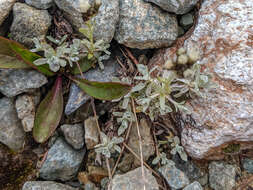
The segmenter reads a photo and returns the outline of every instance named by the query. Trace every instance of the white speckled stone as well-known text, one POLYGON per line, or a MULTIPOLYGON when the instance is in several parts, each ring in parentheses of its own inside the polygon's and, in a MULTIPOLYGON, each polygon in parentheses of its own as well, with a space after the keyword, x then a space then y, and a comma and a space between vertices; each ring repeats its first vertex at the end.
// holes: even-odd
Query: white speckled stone
MULTIPOLYGON (((243 0, 208 0, 203 2, 202 6, 200 10, 198 23, 193 33, 190 38, 186 40, 184 45, 187 50, 194 46, 200 50, 200 58, 199 63, 203 64, 203 69, 207 67, 214 76, 214 80, 217 85, 217 89, 207 92, 207 99, 195 99, 188 102, 188 107, 192 110, 191 119, 195 122, 190 122, 189 117, 182 115, 181 121, 182 127, 181 141, 189 155, 198 159, 207 158, 205 159, 222 158, 223 154, 222 148, 231 142, 237 142, 241 144, 241 148, 248 148, 245 146, 253 145, 253 1, 243 0)), ((169 56, 173 49, 169 49, 160 50, 154 57, 151 64, 158 63, 162 66, 169 56)))

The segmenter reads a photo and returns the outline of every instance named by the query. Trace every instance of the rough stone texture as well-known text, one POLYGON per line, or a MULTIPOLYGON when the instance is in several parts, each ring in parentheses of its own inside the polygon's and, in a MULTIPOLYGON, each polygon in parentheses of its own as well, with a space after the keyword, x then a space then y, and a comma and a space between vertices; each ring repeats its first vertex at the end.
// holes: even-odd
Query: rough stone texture
POLYGON ((93 149, 95 145, 97 145, 99 142, 99 134, 97 129, 96 122, 95 118, 91 117, 87 119, 84 121, 85 137, 85 141, 86 147, 89 151, 89 149, 93 149))
POLYGON ((170 187, 170 188, 175 189, 180 189, 184 187, 189 184, 189 180, 187 176, 180 170, 175 167, 176 166, 164 165, 158 170, 162 175, 163 176, 170 187))
MULTIPOLYGON (((153 140, 151 133, 149 124, 148 123, 145 119, 141 119, 139 125, 140 130, 140 134, 142 138, 142 149, 143 159, 144 161, 148 160, 149 157, 155 153, 155 148, 153 140)), ((129 137, 129 142, 128 144, 131 149, 140 156, 139 139, 138 135, 137 130, 136 124, 134 123, 131 130, 129 137)), ((136 159, 134 163, 136 165, 140 165, 140 162, 136 159)))
POLYGON ((144 167, 144 173, 146 181, 142 180, 142 171, 141 167, 138 168, 136 168, 136 169, 122 175, 116 175, 113 177, 112 184, 112 190, 121 190, 125 189, 132 190, 142 190, 145 184, 146 190, 157 190, 159 189, 158 184, 155 178, 149 170, 144 167))
MULTIPOLYGON (((114 77, 118 76, 118 72, 117 72, 120 67, 116 60, 115 60, 111 58, 110 59, 104 62, 104 70, 102 70, 98 67, 95 68, 83 73, 84 76, 87 80, 91 80, 103 82, 108 82, 112 81, 113 77, 114 77)), ((68 101, 65 108, 65 113, 66 115, 70 115, 72 113, 86 102, 86 101, 91 97, 87 95, 74 83, 72 83, 70 89, 70 91, 68 101)))
POLYGON ((23 126, 24 131, 27 132, 32 131, 34 125, 35 113, 35 97, 31 95, 24 94, 17 97, 15 104, 16 109, 19 120, 20 119, 23 126))
POLYGON ((204 172, 201 171, 200 168, 195 165, 192 161, 188 161, 186 162, 182 160, 178 154, 175 155, 174 154, 172 159, 175 163, 176 168, 177 168, 185 173, 186 176, 188 177, 190 181, 195 181, 204 176, 204 172))
POLYGON ((178 14, 184 14, 188 12, 196 5, 199 0, 146 0, 144 1, 151 2, 157 5, 161 8, 169 12, 172 12, 178 14))
POLYGON ((119 0, 101 0, 102 5, 99 8, 98 13, 94 18, 95 23, 94 32, 94 39, 96 40, 103 39, 104 42, 109 43, 111 42, 114 36, 115 31, 117 22, 119 21, 119 0))
POLYGON ((22 190, 77 190, 77 189, 70 186, 59 183, 58 183, 51 181, 30 181, 26 182, 23 186, 22 190))
POLYGON ((242 163, 243 167, 247 172, 252 173, 253 173, 253 160, 248 158, 244 158, 243 160, 242 158, 242 163))
POLYGON ((200 182, 196 182, 196 181, 186 186, 183 190, 203 190, 202 186, 198 183, 200 182))
POLYGON ((82 124, 78 124, 72 125, 65 124, 61 126, 61 129, 64 134, 64 136, 66 140, 73 148, 77 149, 81 149, 84 145, 84 129, 82 124))
POLYGON ((216 162, 214 161, 209 164, 209 183, 211 188, 215 190, 231 190, 235 187, 236 181, 235 183, 236 170, 236 166, 230 165, 223 162, 216 162))
POLYGON ((49 150, 47 157, 40 170, 39 169, 39 174, 43 179, 48 180, 59 180, 64 181, 72 179, 77 173, 83 159, 85 152, 85 150, 77 151, 75 150, 62 139, 58 138, 55 143, 49 150))
MULTIPOLYGON (((95 40, 102 39, 107 43, 110 43, 113 38, 116 27, 116 25, 119 19, 119 0, 101 0, 101 4, 100 6, 97 14, 94 18, 95 23, 94 28, 94 36, 95 40)), ((84 23, 83 16, 88 10, 92 9, 95 5, 95 0, 55 0, 55 2, 59 8, 63 10, 65 14, 65 17, 73 24, 74 28, 78 31, 80 27, 85 27, 84 23)))
POLYGON ((86 0, 54 0, 55 4, 59 7, 59 9, 63 10, 65 14, 65 16, 73 25, 78 32, 78 29, 82 27, 84 23, 84 21, 82 17, 82 14, 87 12, 90 9, 92 1, 86 0))
POLYGON ((50 8, 53 4, 53 0, 25 0, 26 4, 27 4, 36 8, 41 9, 46 9, 50 8))
POLYGON ((50 27, 51 23, 51 17, 48 12, 47 10, 39 10, 29 6, 23 3, 16 3, 13 7, 13 13, 14 17, 13 22, 10 29, 11 33, 11 38, 16 41, 17 41, 26 46, 30 48, 34 46, 32 39, 33 38, 35 37, 44 39, 49 27, 50 27))
POLYGON ((136 1, 128 0, 120 0, 120 17, 118 25, 116 29, 115 35, 115 39, 120 43, 132 48, 144 49, 153 48, 167 47, 172 44, 177 37, 178 33, 178 27, 176 17, 168 13, 163 11, 159 8, 143 1, 144 0, 134 0, 136 1))
POLYGON ((47 78, 42 74, 36 71, 32 70, 24 70, 18 69, 20 70, 10 69, 0 69, 0 92, 6 96, 9 97, 13 97, 24 92, 29 92, 37 88, 38 88, 47 83, 47 78))
POLYGON ((6 98, 2 98, 1 100, 0 98, 0 142, 6 145, 11 149, 15 151, 17 151, 23 148, 25 141, 25 135, 20 122, 17 117, 17 114, 13 103, 10 99, 6 98))
MULTIPOLYGON (((253 1, 241 0, 209 0, 204 1, 200 10, 198 23, 192 35, 185 43, 185 48, 188 49, 193 46, 200 50, 200 54, 201 58, 199 63, 204 64, 203 68, 208 68, 210 72, 214 74, 214 80, 217 85, 217 89, 207 92, 207 99, 195 99, 189 102, 188 106, 192 111, 191 120, 196 122, 190 122, 184 114, 182 120, 188 125, 182 125, 181 141, 189 156, 200 159, 204 158, 209 159, 217 159, 222 158, 223 152, 221 148, 232 142, 236 143, 241 143, 241 149, 246 142, 252 144, 253 134, 253 30, 253 1)), ((156 61, 162 65, 171 52, 171 49, 162 50, 153 58, 152 62, 156 61)))
POLYGON ((0 14, 1 12, 0 17, 0 25, 2 24, 5 19, 9 14, 9 13, 11 10, 13 6, 16 1, 17 0, 1 0, 0 3, 0 14))

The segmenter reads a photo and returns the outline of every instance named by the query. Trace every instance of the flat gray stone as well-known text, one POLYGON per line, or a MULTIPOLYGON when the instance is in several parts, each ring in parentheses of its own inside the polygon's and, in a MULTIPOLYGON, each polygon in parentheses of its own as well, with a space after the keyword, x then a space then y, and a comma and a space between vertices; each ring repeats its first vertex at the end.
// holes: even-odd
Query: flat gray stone
POLYGON ((59 180, 64 181, 69 180, 76 176, 85 154, 85 150, 84 149, 79 151, 75 150, 69 145, 61 138, 58 138, 51 148, 50 148, 46 159, 41 168, 39 172, 40 177, 46 180, 59 180))
POLYGON ((16 1, 17 0, 1 0, 0 3, 0 14, 1 12, 0 17, 0 25, 2 24, 5 19, 9 14, 9 13, 11 10, 13 6, 16 1))
POLYGON ((64 11, 64 15, 74 27, 77 31, 82 27, 84 26, 84 21, 82 17, 82 14, 85 14, 90 8, 94 6, 94 0, 54 0, 55 4, 59 7, 58 8, 64 11))
POLYGON ((117 26, 114 38, 120 43, 131 48, 145 49, 167 47, 171 45, 176 39, 178 35, 178 26, 177 21, 175 16, 163 11, 159 8, 143 1, 144 0, 134 0, 136 1, 128 0, 120 0, 120 17, 119 22, 117 26))
POLYGON ((27 182, 23 185, 22 190, 79 190, 76 188, 74 188, 70 186, 59 183, 58 183, 51 181, 29 181, 27 182))
MULTIPOLYGON (((139 125, 140 130, 140 134, 142 138, 142 150, 143 160, 146 161, 147 161, 150 156, 154 154, 155 154, 155 147, 152 135, 150 129, 151 131, 151 128, 147 120, 143 118, 143 119, 140 120, 139 125)), ((139 138, 138 135, 136 124, 134 122, 129 136, 129 141, 128 145, 136 154, 140 156, 139 138)), ((135 159, 134 164, 136 165, 140 165, 140 164, 139 160, 135 159)))
POLYGON ((50 8, 53 4, 53 0, 25 0, 26 4, 27 4, 36 8, 41 9, 46 9, 50 8))
POLYGON ((11 38, 16 41, 24 45, 29 48, 32 48, 34 45, 32 39, 33 38, 35 37, 44 39, 49 27, 50 27, 51 23, 51 17, 48 12, 47 10, 39 10, 29 6, 23 3, 16 3, 13 7, 13 15, 14 17, 13 22, 10 29, 11 38))
POLYGON ((146 0, 144 1, 151 2, 157 5, 161 8, 169 12, 172 12, 178 14, 184 14, 188 12, 197 4, 198 0, 146 0))
POLYGON ((155 178, 149 170, 144 167, 144 171, 145 181, 143 179, 142 172, 142 168, 140 167, 133 170, 122 175, 116 175, 113 177, 112 184, 112 190, 124 190, 122 189, 131 190, 141 190, 145 187, 146 190, 158 190, 159 188, 158 184, 155 178))
POLYGON ((95 40, 97 40, 104 39, 102 40, 106 43, 110 43, 112 40, 113 39, 116 28, 116 25, 119 20, 119 0, 101 0, 101 5, 99 8, 98 13, 94 18, 95 24, 94 29, 94 33, 93 35, 95 40))
POLYGON ((83 148, 84 144, 84 129, 82 124, 77 124, 71 125, 65 124, 60 127, 63 133, 66 140, 72 147, 76 149, 80 149, 83 148))
POLYGON ((89 150, 94 148, 99 142, 99 133, 97 128, 97 124, 95 118, 93 117, 91 117, 87 119, 84 122, 85 136, 85 140, 86 148, 89 150))
POLYGON ((16 100, 15 105, 18 117, 21 121, 24 131, 27 132, 32 131, 34 125, 35 113, 36 106, 35 97, 31 95, 24 94, 19 96, 18 96, 16 100))
POLYGON ((183 190, 203 190, 203 189, 199 182, 196 181, 186 186, 183 190))
POLYGON ((6 145, 11 149, 15 151, 21 150, 23 148, 25 141, 25 134, 22 128, 22 126, 17 116, 17 114, 13 103, 11 99, 7 98, 3 98, 1 99, 0 100, 0 142, 6 145))
POLYGON ((0 92, 6 96, 9 97, 13 97, 24 92, 30 92, 35 89, 40 87, 47 83, 47 78, 42 74, 36 71, 32 70, 25 70, 17 69, 19 70, 11 69, 0 69, 0 92))
POLYGON ((235 187, 236 183, 235 179, 236 173, 236 166, 227 164, 223 162, 218 162, 214 161, 209 164, 209 183, 211 188, 215 190, 231 190, 235 187))
MULTIPOLYGON (((102 70, 98 67, 95 68, 83 73, 84 77, 88 80, 95 81, 104 82, 108 82, 112 81, 113 77, 114 77, 118 76, 118 72, 117 72, 120 67, 116 60, 113 60, 111 57, 110 59, 104 62, 104 70, 102 70)), ((87 95, 74 83, 72 83, 70 89, 69 96, 65 109, 65 113, 66 115, 70 115, 72 113, 85 103, 91 97, 87 95)))
POLYGON ((189 184, 189 180, 187 176, 180 170, 175 167, 176 166, 165 165, 161 167, 160 167, 158 171, 160 172, 165 179, 169 186, 174 189, 179 189, 183 188, 187 185, 189 184))

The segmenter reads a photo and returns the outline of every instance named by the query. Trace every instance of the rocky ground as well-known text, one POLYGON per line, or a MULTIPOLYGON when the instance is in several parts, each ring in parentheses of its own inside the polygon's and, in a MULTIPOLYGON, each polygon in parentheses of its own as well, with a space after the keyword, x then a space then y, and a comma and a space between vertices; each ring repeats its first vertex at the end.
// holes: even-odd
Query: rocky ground
POLYGON ((116 103, 93 100, 73 83, 64 82, 64 95, 65 109, 59 127, 46 143, 40 144, 35 142, 32 137, 35 114, 39 104, 53 84, 52 79, 47 77, 36 71, 21 69, 0 69, 0 190, 76 190, 80 189, 91 190, 105 189, 120 190, 139 190, 144 188, 148 190, 168 189, 199 190, 205 189, 224 190, 253 190, 253 1, 245 0, 184 0, 178 1, 156 0, 0 0, 0 35, 16 41, 31 49, 33 46, 32 37, 44 38, 49 35, 57 39, 67 34, 67 41, 80 36, 78 31, 96 10, 98 4, 101 4, 95 17, 94 36, 95 40, 101 39, 110 44, 111 57, 104 62, 104 71, 98 67, 83 74, 86 79, 104 82, 113 80, 119 76, 132 76, 136 71, 135 64, 144 63, 150 68, 157 66, 165 70, 176 67, 169 60, 178 59, 182 63, 186 55, 191 59, 190 52, 193 47, 200 53, 198 63, 202 65, 202 70, 208 70, 213 76, 216 87, 210 90, 205 90, 206 97, 190 99, 186 103, 187 108, 192 111, 190 115, 180 112, 167 114, 152 121, 143 113, 137 114, 139 123, 134 122, 121 137, 124 137, 124 142, 120 144, 121 154, 113 153, 107 158, 95 152, 95 146, 100 143, 99 130, 103 131, 110 138, 117 136, 119 125, 113 115, 116 103), (169 136, 173 140, 159 145, 169 136), (97 120, 93 113, 98 115, 98 121, 101 129, 97 129, 97 120), (186 51, 181 54, 177 50, 182 47, 186 51), (158 156, 162 161, 153 162, 158 156), (139 144, 139 136, 141 136, 141 152, 139 144), (138 134, 137 125, 140 129, 138 134))

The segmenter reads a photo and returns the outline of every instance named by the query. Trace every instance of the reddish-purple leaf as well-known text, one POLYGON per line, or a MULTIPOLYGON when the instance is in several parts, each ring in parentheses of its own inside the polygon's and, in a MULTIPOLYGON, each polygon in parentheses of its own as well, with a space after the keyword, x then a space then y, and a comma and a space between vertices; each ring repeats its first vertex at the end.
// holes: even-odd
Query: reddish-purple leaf
POLYGON ((53 88, 47 95, 40 104, 37 111, 35 119, 35 122, 33 130, 33 136, 36 142, 42 143, 46 141, 53 133, 57 127, 60 121, 63 111, 63 104, 62 83, 62 79, 60 75, 56 80, 53 88))

